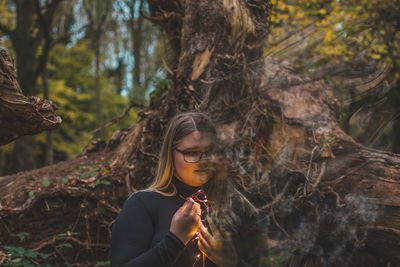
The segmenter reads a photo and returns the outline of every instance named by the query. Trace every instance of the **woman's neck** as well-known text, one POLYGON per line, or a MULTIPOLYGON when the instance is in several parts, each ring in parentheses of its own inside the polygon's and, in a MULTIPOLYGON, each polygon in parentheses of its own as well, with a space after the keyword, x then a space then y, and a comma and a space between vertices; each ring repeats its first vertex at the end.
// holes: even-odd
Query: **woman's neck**
POLYGON ((177 194, 178 194, 186 198, 186 197, 190 197, 192 195, 201 188, 203 187, 199 186, 190 186, 181 181, 177 178, 174 176, 173 175, 172 182, 175 186, 177 190, 177 194))

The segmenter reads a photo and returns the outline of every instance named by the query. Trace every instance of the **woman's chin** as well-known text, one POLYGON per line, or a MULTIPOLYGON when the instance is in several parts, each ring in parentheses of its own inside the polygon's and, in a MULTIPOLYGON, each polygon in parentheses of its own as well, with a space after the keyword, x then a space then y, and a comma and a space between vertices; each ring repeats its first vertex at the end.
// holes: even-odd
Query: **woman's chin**
POLYGON ((211 173, 207 172, 196 172, 195 174, 197 186, 200 186, 208 182, 208 181, 211 177, 211 173))

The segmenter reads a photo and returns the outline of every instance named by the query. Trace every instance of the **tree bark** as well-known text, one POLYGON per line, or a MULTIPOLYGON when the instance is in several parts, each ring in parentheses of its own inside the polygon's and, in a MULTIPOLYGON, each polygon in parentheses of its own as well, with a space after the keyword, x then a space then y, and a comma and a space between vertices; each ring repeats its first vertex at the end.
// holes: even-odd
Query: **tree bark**
MULTIPOLYGON (((127 3, 128 4, 129 12, 130 17, 128 18, 127 25, 129 25, 132 41, 132 48, 134 59, 134 67, 132 71, 133 79, 132 85, 133 91, 133 97, 136 103, 141 104, 145 104, 145 86, 141 83, 142 67, 141 69, 142 61, 142 52, 143 26, 143 22, 144 18, 140 15, 140 12, 137 12, 135 7, 136 1, 132 1, 127 3), (138 17, 134 14, 139 14, 138 17)), ((140 0, 139 7, 139 11, 141 11, 143 7, 144 1, 140 0)))
MULTIPOLYGON (((22 174, 0 178, 0 192, 3 196, 0 210, 3 222, 0 226, 0 232, 5 238, 4 243, 19 243, 13 234, 23 231, 31 233, 40 232, 41 239, 34 234, 26 237, 27 247, 52 253, 49 261, 59 263, 65 258, 70 262, 91 263, 107 257, 110 227, 122 203, 130 193, 149 184, 154 175, 162 134, 169 119, 177 112, 192 109, 208 112, 218 126, 219 136, 226 149, 226 157, 231 164, 227 177, 258 211, 265 230, 265 242, 277 250, 287 266, 384 266, 400 263, 399 251, 400 247, 400 156, 392 153, 374 150, 360 145, 342 131, 337 121, 341 106, 330 93, 328 84, 295 72, 289 64, 262 55, 268 30, 268 20, 271 10, 270 2, 258 0, 236 1, 197 0, 189 1, 149 1, 152 21, 161 26, 169 38, 172 51, 170 66, 172 85, 166 98, 157 99, 156 104, 139 112, 141 119, 128 130, 118 130, 104 146, 96 146, 92 151, 73 160, 22 174), (56 251, 52 248, 66 241, 74 243, 74 253, 63 249, 56 251), (33 222, 44 222, 44 215, 54 227, 33 222), (44 214, 33 213, 40 208, 44 214), (33 197, 28 191, 37 192, 33 197), (68 233, 63 238, 60 233, 68 233), (51 181, 49 185, 42 180, 51 181)), ((266 255, 257 255, 265 260, 266 255)))
MULTIPOLYGON (((141 72, 142 58, 141 52, 142 46, 142 37, 143 31, 142 33, 143 17, 139 16, 137 23, 137 29, 134 30, 133 35, 133 52, 135 60, 133 75, 134 81, 134 96, 136 96, 139 104, 144 104, 145 102, 145 89, 144 85, 141 81, 141 77, 142 71, 141 72)), ((141 1, 140 9, 142 6, 143 1, 141 1)))
MULTIPOLYGON (((53 132, 51 131, 47 131, 46 134, 46 139, 45 158, 45 165, 50 165, 54 163, 53 148, 53 132)), ((46 65, 42 75, 42 82, 44 94, 44 98, 47 100, 51 99, 50 98, 50 94, 48 78, 47 63, 46 65)))
MULTIPOLYGON (((0 49, 0 135, 0 144, 3 145, 8 143, 23 135, 33 135, 45 130, 55 129, 61 124, 61 118, 54 115, 56 108, 55 104, 48 100, 43 100, 37 97, 32 96, 28 98, 23 95, 18 83, 16 79, 16 75, 12 59, 8 55, 4 49, 0 49)), ((22 161, 26 162, 27 158, 22 157, 22 161)), ((22 149, 27 149, 26 147, 22 149)))

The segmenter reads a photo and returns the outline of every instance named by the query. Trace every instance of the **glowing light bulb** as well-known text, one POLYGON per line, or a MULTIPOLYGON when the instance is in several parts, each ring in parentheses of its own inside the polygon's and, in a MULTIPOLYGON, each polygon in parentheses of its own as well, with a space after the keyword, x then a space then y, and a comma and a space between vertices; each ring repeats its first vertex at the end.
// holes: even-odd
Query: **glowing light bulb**
POLYGON ((200 258, 201 254, 197 254, 196 257, 199 258, 200 258))

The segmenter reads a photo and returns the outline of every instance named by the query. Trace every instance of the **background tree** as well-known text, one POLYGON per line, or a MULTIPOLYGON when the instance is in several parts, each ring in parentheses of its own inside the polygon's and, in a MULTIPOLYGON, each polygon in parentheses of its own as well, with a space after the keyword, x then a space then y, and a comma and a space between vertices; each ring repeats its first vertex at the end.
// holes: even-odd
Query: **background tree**
POLYGON ((89 0, 85 0, 83 3, 84 10, 87 17, 88 23, 88 29, 87 33, 91 42, 91 46, 94 51, 95 57, 95 65, 94 70, 95 74, 94 76, 95 82, 94 87, 96 103, 96 115, 97 125, 99 126, 103 123, 102 112, 101 89, 100 79, 101 63, 101 49, 105 32, 109 24, 110 18, 112 11, 112 1, 108 0, 95 1, 89 0))
MULTIPOLYGON (((90 43, 83 31, 86 27, 86 21, 80 12, 82 1, 68 1, 61 4, 54 16, 52 31, 57 33, 57 43, 54 47, 55 51, 50 53, 48 67, 48 85, 54 102, 62 108, 59 112, 65 123, 60 129, 52 133, 54 140, 53 150, 49 145, 50 138, 41 134, 34 137, 34 160, 36 166, 43 166, 53 158, 56 162, 72 158, 81 152, 83 148, 87 146, 95 133, 90 133, 99 126, 95 123, 96 106, 94 98, 89 96, 94 94, 94 73, 93 69, 95 57, 89 45, 90 43), (54 151, 54 157, 50 155, 49 151, 54 151)), ((113 54, 108 53, 112 49, 108 45, 115 36, 110 36, 110 32, 105 31, 106 45, 101 57, 101 63, 102 69, 100 79, 102 94, 107 98, 102 102, 103 108, 103 119, 108 120, 115 119, 128 108, 130 100, 128 96, 130 89, 125 86, 121 89, 121 83, 128 78, 124 76, 117 79, 113 78, 109 79, 107 68, 113 68, 113 54)), ((14 143, 0 148, 0 176, 21 171, 13 163, 13 157, 14 143)), ((11 2, 6 5, 6 1, 2 1, 1 17, 5 25, 11 25, 16 12, 11 2)), ((104 136, 108 138, 115 129, 127 127, 135 119, 136 113, 131 111, 128 115, 129 119, 116 124, 103 130, 104 136)), ((45 79, 40 75, 36 88, 36 94, 44 97, 45 79)), ((1 36, 2 45, 7 47, 10 53, 14 54, 11 43, 6 35, 1 36)), ((120 44, 121 50, 120 55, 129 54, 120 44)), ((116 38, 116 48, 121 40, 116 38)), ((128 63, 124 56, 123 65, 128 63)))
MULTIPOLYGON (((54 36, 52 25, 55 13, 62 0, 56 0, 43 2, 38 0, 32 1, 20 0, 6 3, 12 9, 16 10, 16 14, 12 22, 9 17, 2 18, 0 22, 0 30, 10 38, 15 52, 16 60, 16 67, 18 70, 18 81, 24 95, 29 96, 35 95, 35 87, 38 78, 43 71, 51 48, 57 40, 54 36)), ((32 136, 25 136, 16 141, 14 147, 14 153, 12 162, 18 170, 27 170, 35 168, 34 157, 34 145, 32 136)))
POLYGON ((132 97, 137 104, 144 104, 147 102, 146 95, 153 83, 164 77, 161 68, 162 63, 163 44, 159 30, 149 21, 144 18, 142 14, 144 11, 148 10, 148 4, 144 1, 130 1, 125 0, 117 2, 122 19, 130 35, 130 44, 129 48, 132 56, 133 66, 131 71, 132 75, 132 97))
MULTIPOLYGON (((54 30, 57 33, 60 44, 61 43, 67 44, 70 40, 71 36, 71 29, 74 22, 73 11, 73 7, 76 1, 70 1, 62 6, 58 10, 58 14, 55 15, 54 30)), ((44 162, 45 165, 50 165, 54 163, 54 157, 53 140, 54 136, 52 131, 47 131, 46 134, 45 159, 44 162)), ((50 90, 49 86, 48 65, 46 60, 41 78, 42 82, 43 94, 45 99, 50 99, 50 90)))

